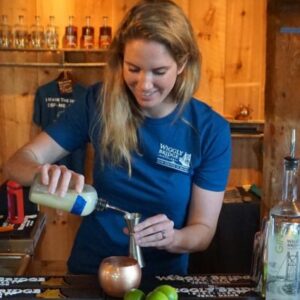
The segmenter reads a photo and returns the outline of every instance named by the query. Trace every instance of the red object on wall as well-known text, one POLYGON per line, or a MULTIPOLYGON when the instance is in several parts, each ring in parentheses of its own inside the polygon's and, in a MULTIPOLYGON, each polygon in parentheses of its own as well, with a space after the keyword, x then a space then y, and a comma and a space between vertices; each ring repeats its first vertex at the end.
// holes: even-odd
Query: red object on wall
POLYGON ((18 183, 14 181, 8 181, 6 185, 7 185, 7 195, 8 217, 8 221, 13 224, 21 224, 24 220, 24 203, 23 186, 18 183))

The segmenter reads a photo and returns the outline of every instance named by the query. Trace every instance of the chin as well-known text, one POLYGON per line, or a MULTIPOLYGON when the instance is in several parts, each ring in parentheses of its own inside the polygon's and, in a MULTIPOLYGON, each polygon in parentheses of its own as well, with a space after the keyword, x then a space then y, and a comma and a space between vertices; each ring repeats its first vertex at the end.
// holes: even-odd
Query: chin
POLYGON ((157 104, 157 103, 152 100, 147 100, 145 101, 137 101, 138 105, 142 108, 152 108, 158 105, 157 104))

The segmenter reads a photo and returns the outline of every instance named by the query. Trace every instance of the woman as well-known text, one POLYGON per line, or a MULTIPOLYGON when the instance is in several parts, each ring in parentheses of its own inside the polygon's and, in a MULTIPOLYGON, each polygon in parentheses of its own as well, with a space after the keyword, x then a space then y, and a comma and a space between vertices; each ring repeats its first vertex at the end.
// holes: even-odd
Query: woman
MULTIPOLYGON (((172 1, 140 1, 128 12, 118 29, 111 45, 104 85, 98 84, 90 88, 85 101, 78 101, 54 124, 18 151, 7 163, 5 169, 8 178, 16 180, 25 185, 30 185, 36 174, 40 172, 42 183, 48 186, 49 193, 55 193, 62 197, 72 184, 79 193, 83 189, 84 177, 61 166, 51 164, 89 140, 95 148, 93 183, 100 197, 105 198, 110 204, 127 211, 141 213, 142 221, 135 228, 136 243, 143 248, 143 254, 146 265, 143 271, 143 275, 166 274, 187 274, 189 252, 206 250, 215 232, 230 167, 231 150, 229 125, 223 118, 202 102, 192 98, 199 82, 200 56, 191 25, 180 8, 172 1)), ((113 211, 95 212, 84 218, 77 235, 68 264, 71 273, 96 273, 101 260, 107 256, 128 254, 128 237, 122 230, 125 225, 123 216, 113 211)))

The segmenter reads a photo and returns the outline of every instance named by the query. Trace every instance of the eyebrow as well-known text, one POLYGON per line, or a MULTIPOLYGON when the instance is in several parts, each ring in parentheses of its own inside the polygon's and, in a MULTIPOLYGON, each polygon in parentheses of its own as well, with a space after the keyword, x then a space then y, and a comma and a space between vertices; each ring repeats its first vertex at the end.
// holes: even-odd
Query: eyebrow
MULTIPOLYGON (((161 67, 154 68, 151 70, 158 71, 156 70, 167 69, 167 70, 171 67, 169 66, 159 66, 161 67)), ((140 67, 128 61, 123 61, 128 65, 132 67, 139 68, 140 68, 140 67)))

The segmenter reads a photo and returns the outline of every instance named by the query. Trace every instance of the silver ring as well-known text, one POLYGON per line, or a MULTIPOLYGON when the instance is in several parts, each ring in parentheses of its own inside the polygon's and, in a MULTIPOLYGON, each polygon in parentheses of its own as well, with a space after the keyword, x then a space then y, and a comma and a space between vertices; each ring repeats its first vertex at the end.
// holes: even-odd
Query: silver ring
POLYGON ((166 232, 167 231, 164 230, 160 231, 162 235, 162 240, 165 239, 166 239, 166 232))

